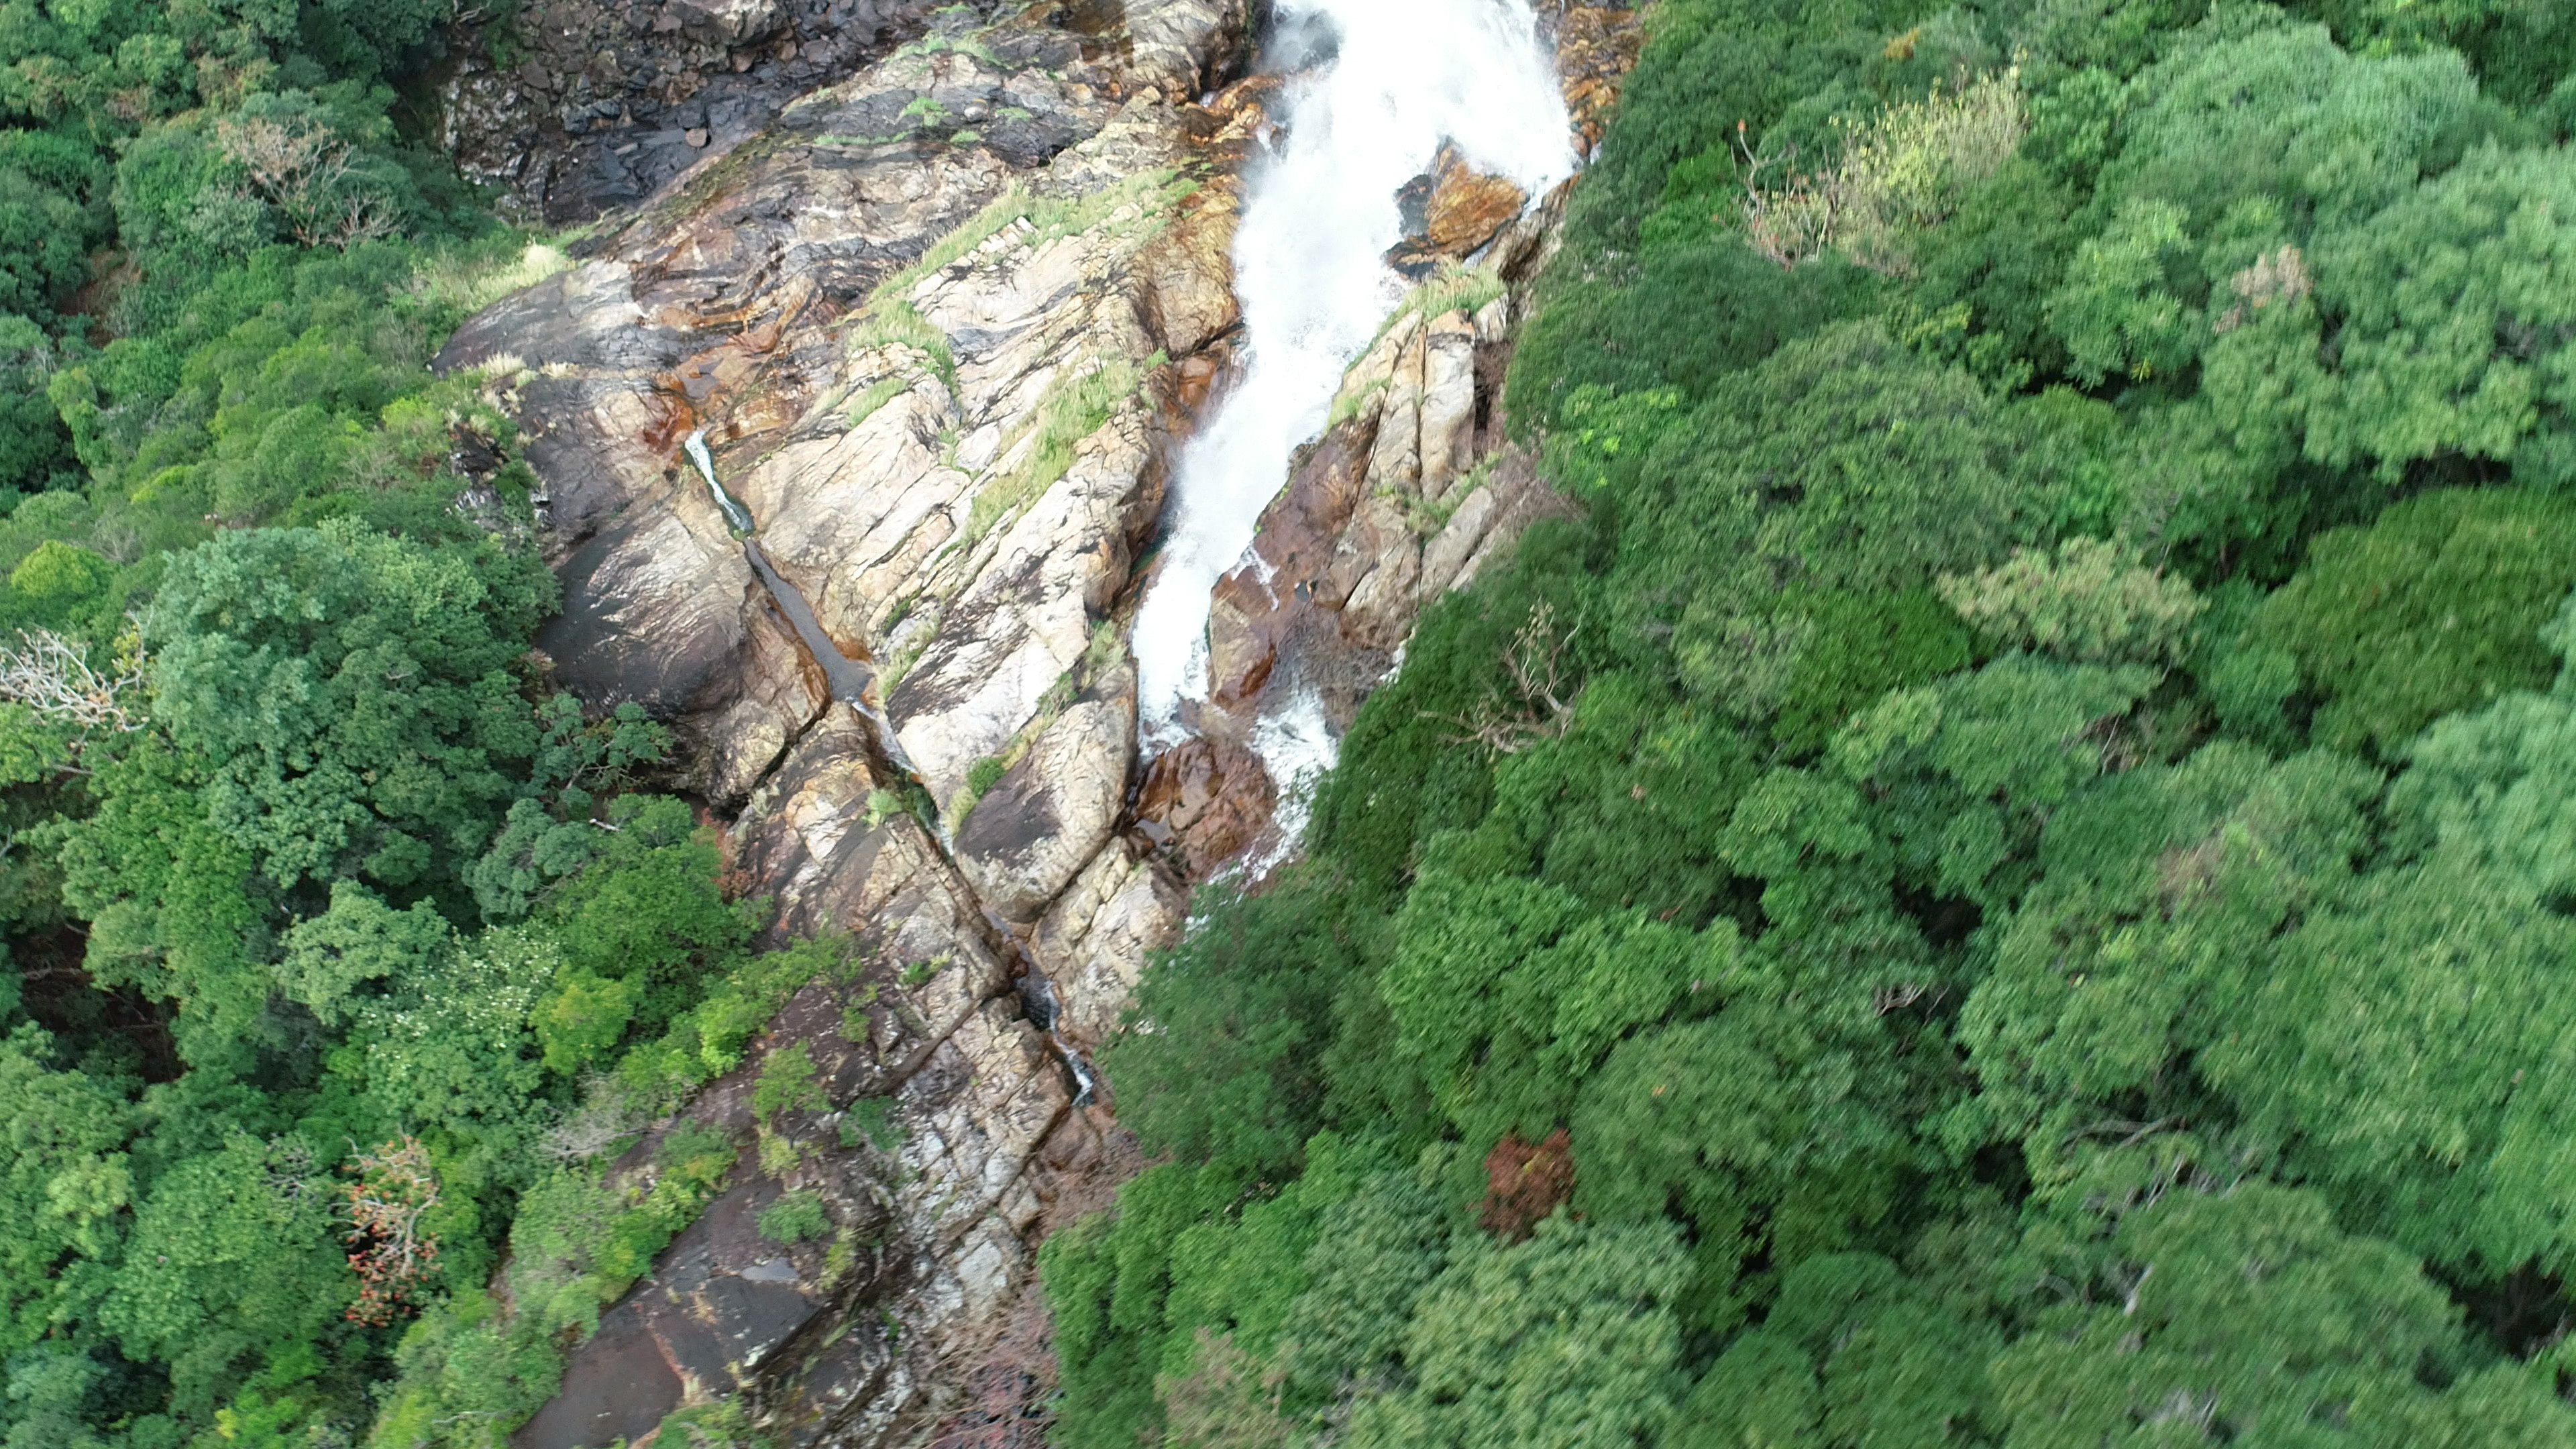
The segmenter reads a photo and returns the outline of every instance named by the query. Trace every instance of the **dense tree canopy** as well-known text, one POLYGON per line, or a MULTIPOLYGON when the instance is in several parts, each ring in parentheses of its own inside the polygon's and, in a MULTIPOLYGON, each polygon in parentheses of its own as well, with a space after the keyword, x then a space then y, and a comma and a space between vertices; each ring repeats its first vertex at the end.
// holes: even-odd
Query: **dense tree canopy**
POLYGON ((674 1138, 651 1201, 617 1201, 600 1186, 599 1144, 557 1141, 570 1114, 660 1112, 719 1068, 823 959, 812 950, 754 955, 761 904, 732 898, 692 808, 634 790, 664 740, 638 713, 595 718, 552 688, 529 640, 557 599, 535 537, 517 436, 477 376, 436 379, 426 366, 443 334, 505 285, 561 258, 498 226, 445 160, 396 130, 392 86, 433 60, 458 9, 444 0, 15 0, 0 7, 0 677, 0 1435, 13 1449, 350 1444, 390 1412, 389 1444, 506 1430, 543 1401, 566 1344, 692 1214, 733 1159, 729 1142, 674 1138), (407 1194, 427 1258, 384 1254, 359 1207, 407 1194), (503 1325, 480 1291, 506 1253, 526 1314, 503 1325))
POLYGON ((1515 566, 1436 606, 1318 793, 1308 859, 1268 892, 1210 903, 1205 932, 1151 971, 1105 1064, 1158 1167, 1044 1255, 1065 1384, 1060 1443, 1705 1446, 2503 1445, 2576 1443, 2564 1382, 2570 1176, 2565 989, 2576 888, 2576 562, 2568 554, 2569 162, 2576 28, 2552 5, 2192 0, 1666 0, 1511 368, 1510 419, 1582 516, 1532 529, 1515 566), (2003 85, 2015 99, 1889 231, 1824 228, 1801 250, 1777 228, 1816 176, 1865 196, 1879 163, 2003 85), (1541 655, 1572 698, 1557 718, 1515 716, 1501 680, 1541 655))

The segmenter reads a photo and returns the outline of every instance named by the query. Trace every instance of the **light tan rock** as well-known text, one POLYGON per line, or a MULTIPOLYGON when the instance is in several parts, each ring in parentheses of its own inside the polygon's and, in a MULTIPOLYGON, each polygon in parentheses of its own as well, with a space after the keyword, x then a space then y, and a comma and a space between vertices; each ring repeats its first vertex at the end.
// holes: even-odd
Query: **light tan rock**
POLYGON ((1475 326, 1465 314, 1452 312, 1432 321, 1427 331, 1417 421, 1420 496, 1439 502, 1470 464, 1474 449, 1478 404, 1475 372, 1477 339, 1475 326))
POLYGON ((1146 861, 1131 858, 1124 843, 1112 840, 1083 869, 1038 924, 1031 946, 1054 986, 1060 1009, 1060 1028, 1078 1047, 1094 1048, 1114 1032, 1152 953, 1178 943, 1186 911, 1185 892, 1146 861))
POLYGON ((1145 285, 1144 298, 1148 322, 1162 350, 1176 359, 1198 353, 1237 324, 1241 313, 1235 296, 1231 249, 1239 216, 1231 191, 1201 194, 1187 212, 1142 251, 1136 264, 1145 285))
POLYGON ((1002 753, 1064 676, 1086 653, 1094 623, 1090 603, 1124 580, 1130 540, 1155 501, 1144 492, 1150 424, 1141 406, 1131 403, 1078 446, 1071 469, 1017 519, 1001 529, 964 590, 946 605, 938 633, 885 702, 904 749, 938 801, 953 800, 976 761, 1002 753))
POLYGON ((786 19, 775 0, 665 0, 668 14, 690 39, 706 44, 730 46, 769 37, 782 27, 786 19))
POLYGON ((1135 735, 1132 677, 1114 698, 1078 701, 1049 724, 1025 754, 983 795, 956 833, 958 864, 987 907, 1009 922, 1033 922, 1108 840, 1124 800, 1135 735))
POLYGON ((1220 83, 1232 57, 1242 54, 1248 25, 1245 0, 1122 0, 1131 47, 1127 70, 1134 84, 1156 86, 1185 100, 1220 83))
POLYGON ((1374 493, 1417 491, 1422 467, 1420 415, 1429 340, 1421 327, 1409 328, 1407 341, 1392 361, 1387 388, 1380 402, 1377 433, 1368 468, 1368 487, 1374 493))

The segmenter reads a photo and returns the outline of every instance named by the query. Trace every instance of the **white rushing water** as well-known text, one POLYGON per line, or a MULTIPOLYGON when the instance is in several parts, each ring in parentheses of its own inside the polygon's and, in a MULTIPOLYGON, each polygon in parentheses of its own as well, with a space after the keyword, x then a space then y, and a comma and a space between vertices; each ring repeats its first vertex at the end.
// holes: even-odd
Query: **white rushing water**
MULTIPOLYGON (((1470 166, 1540 194, 1573 171, 1570 121, 1527 0, 1277 0, 1277 48, 1315 46, 1323 61, 1303 70, 1285 91, 1284 134, 1252 173, 1233 256, 1247 336, 1245 372, 1211 424, 1187 446, 1178 469, 1174 520, 1154 584, 1140 608, 1133 636, 1145 734, 1161 744, 1179 738, 1182 703, 1205 695, 1210 592, 1253 542, 1258 516, 1284 485, 1292 451, 1321 433, 1340 380, 1402 300, 1406 287, 1382 258, 1404 235, 1397 192, 1431 166, 1444 140, 1456 144, 1470 166)), ((1283 758, 1267 760, 1280 784, 1330 761, 1332 745, 1315 720, 1264 733, 1283 758)), ((1314 701, 1299 700, 1285 713, 1303 715, 1314 701)))

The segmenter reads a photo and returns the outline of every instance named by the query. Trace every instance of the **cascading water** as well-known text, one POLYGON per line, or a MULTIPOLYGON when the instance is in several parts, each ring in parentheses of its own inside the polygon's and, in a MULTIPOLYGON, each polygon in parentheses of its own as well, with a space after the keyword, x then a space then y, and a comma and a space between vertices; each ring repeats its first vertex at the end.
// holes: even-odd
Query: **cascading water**
MULTIPOLYGON (((1246 372, 1209 427, 1189 444, 1178 469, 1174 517, 1156 579, 1140 608, 1133 636, 1145 737, 1166 745, 1183 736, 1182 703, 1205 695, 1210 590, 1252 544, 1259 515, 1284 484, 1293 450, 1322 432, 1341 379, 1403 299, 1405 286, 1383 257, 1404 236, 1398 191, 1430 168, 1446 140, 1477 170, 1507 177, 1535 196, 1570 174, 1575 164, 1567 112, 1527 0, 1277 0, 1275 53, 1311 42, 1316 61, 1286 89, 1284 138, 1252 174, 1233 257, 1248 340, 1246 372)), ((1283 788, 1332 760, 1319 700, 1299 697, 1256 729, 1253 743, 1283 788)))

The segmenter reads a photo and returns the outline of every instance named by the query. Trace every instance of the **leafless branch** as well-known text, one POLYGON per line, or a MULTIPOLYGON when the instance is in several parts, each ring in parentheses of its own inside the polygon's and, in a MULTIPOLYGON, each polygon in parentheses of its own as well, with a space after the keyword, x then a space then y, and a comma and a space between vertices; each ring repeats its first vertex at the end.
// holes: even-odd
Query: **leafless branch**
POLYGON ((1540 741, 1561 736, 1571 719, 1573 686, 1563 657, 1575 631, 1557 635, 1551 606, 1543 602, 1534 607, 1527 621, 1504 652, 1505 688, 1488 698, 1474 716, 1428 714, 1461 730, 1447 740, 1456 744, 1481 744, 1497 754, 1514 755, 1540 741))
POLYGON ((145 684, 145 661, 139 647, 122 654, 107 673, 90 666, 85 647, 47 629, 20 630, 21 648, 0 648, 0 701, 25 705, 48 718, 68 721, 85 729, 108 728, 127 734, 145 726, 138 701, 145 684))
POLYGON ((228 119, 218 124, 218 138, 228 156, 243 168, 256 194, 278 207, 300 245, 346 248, 363 241, 387 238, 398 230, 398 221, 385 199, 372 191, 346 191, 354 154, 352 148, 325 127, 311 124, 292 125, 268 118, 228 119))

